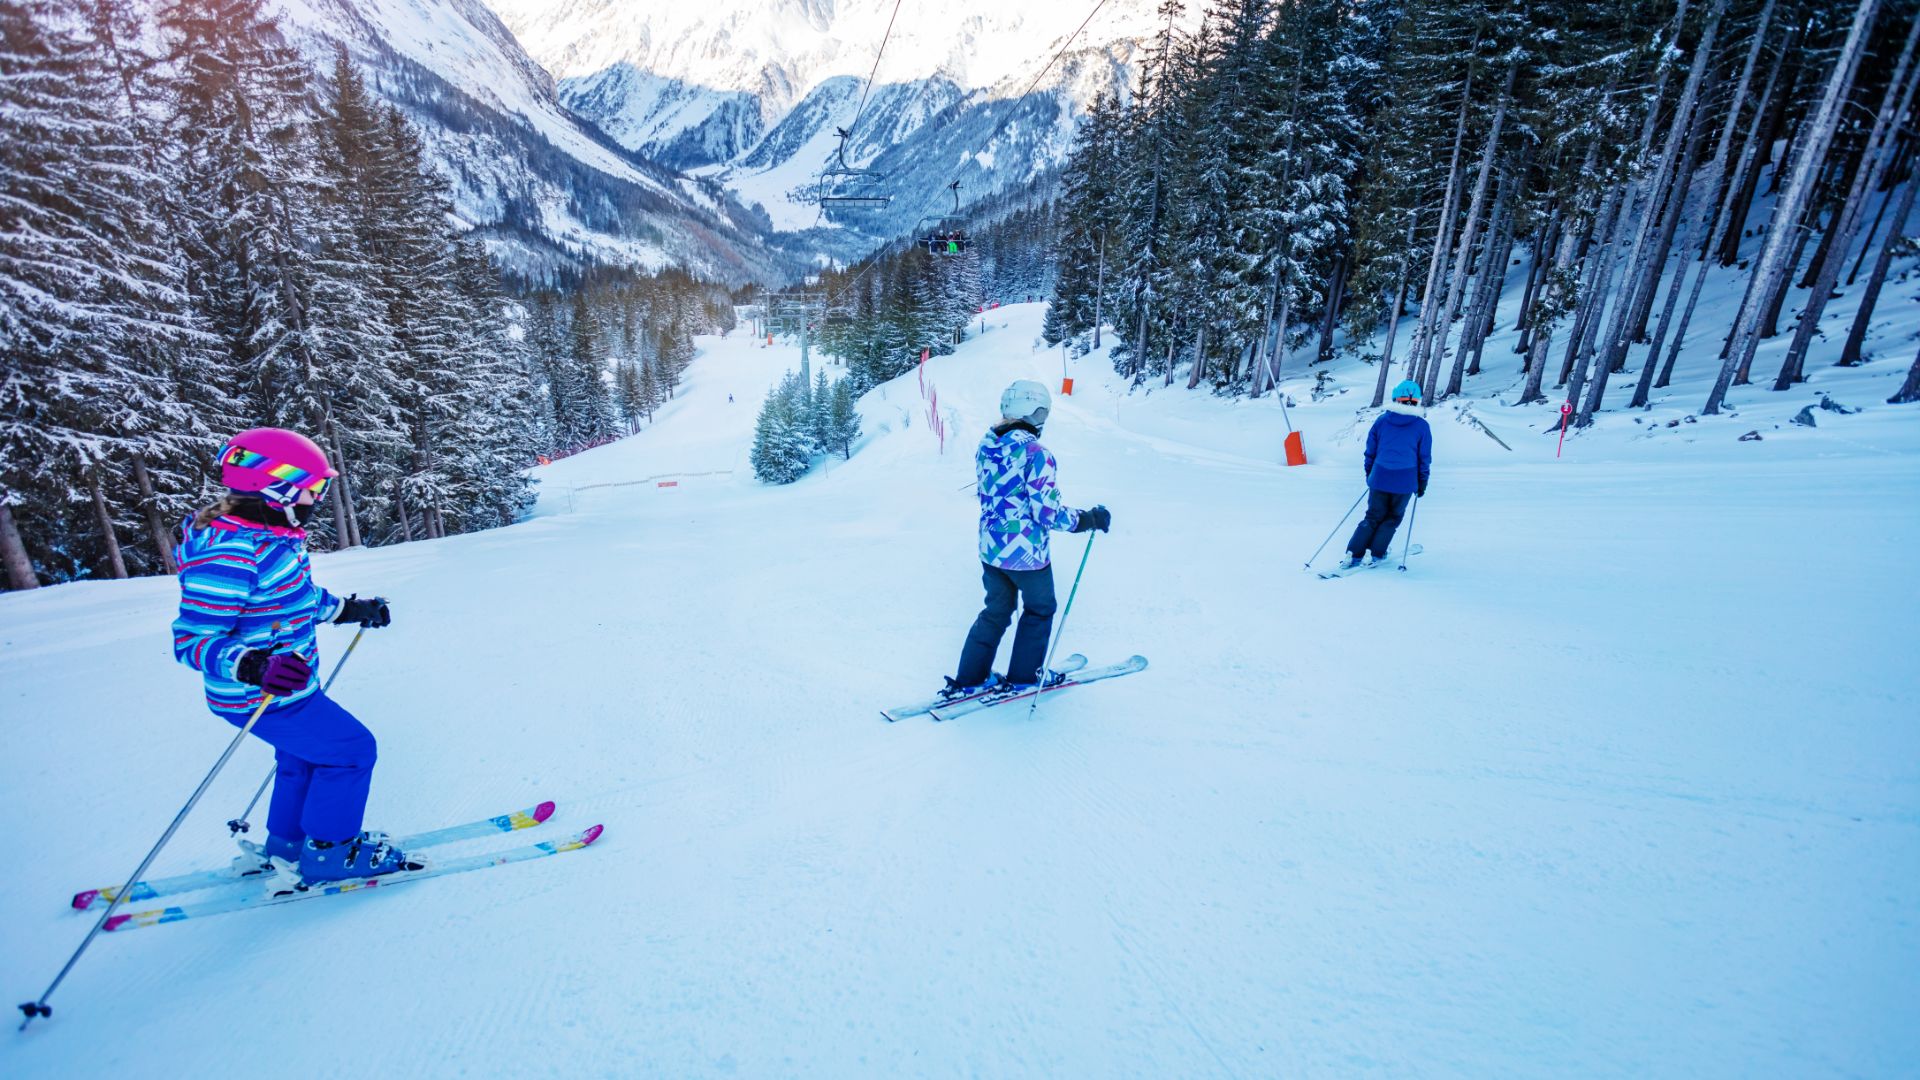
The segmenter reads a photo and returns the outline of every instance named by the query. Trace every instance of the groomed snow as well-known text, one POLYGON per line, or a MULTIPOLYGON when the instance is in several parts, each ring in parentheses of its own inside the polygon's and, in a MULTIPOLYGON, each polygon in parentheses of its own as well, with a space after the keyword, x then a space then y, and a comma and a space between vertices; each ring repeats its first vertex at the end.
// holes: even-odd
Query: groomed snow
MULTIPOLYGON (((956 438, 939 454, 913 375, 868 395, 862 451, 785 489, 754 483, 744 451, 761 395, 798 356, 793 346, 707 338, 680 397, 641 435, 546 467, 538 516, 510 529, 315 560, 331 589, 390 596, 396 621, 356 652, 335 691, 382 739, 369 824, 407 832, 554 797, 554 832, 605 822, 598 846, 561 859, 102 938, 54 999, 56 1016, 0 1043, 7 1076, 226 1075, 244 1071, 515 1076, 1898 1076, 1920 1059, 1920 742, 1911 551, 1920 540, 1920 413, 1881 404, 1912 357, 1911 326, 1888 332, 1876 361, 1785 395, 1739 389, 1739 414, 1667 428, 1704 396, 1688 383, 1641 420, 1613 413, 1554 460, 1548 409, 1474 408, 1515 450, 1434 409, 1436 466, 1410 569, 1322 582, 1299 567, 1358 493, 1370 368, 1343 360, 1324 402, 1290 378, 1312 465, 1279 467, 1279 405, 1179 392, 1125 395, 1101 355, 1081 359, 1046 431, 1069 502, 1111 506, 1115 531, 1096 540, 1063 643, 1101 662, 1141 651, 1149 671, 1017 710, 886 725, 876 710, 925 695, 950 668, 979 598, 969 451, 1010 377, 1059 378, 1061 354, 1034 349, 1042 311, 1023 305, 993 313, 986 333, 928 367, 956 438), (1787 424, 1822 389, 1866 412, 1787 424)), ((13 1001, 37 994, 87 928, 65 898, 130 869, 229 738, 167 649, 174 583, 152 578, 0 595, 0 785, 13 816, 0 845, 0 954, 13 1001)), ((247 745, 155 869, 164 873, 225 859, 224 821, 246 801, 270 755, 247 745)), ((1062 598, 1087 539, 1057 539, 1062 598)))

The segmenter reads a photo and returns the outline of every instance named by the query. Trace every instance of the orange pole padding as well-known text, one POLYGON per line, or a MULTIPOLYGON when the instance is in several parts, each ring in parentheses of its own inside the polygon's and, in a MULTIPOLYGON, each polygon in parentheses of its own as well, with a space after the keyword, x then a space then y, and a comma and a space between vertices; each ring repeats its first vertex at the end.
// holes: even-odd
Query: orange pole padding
POLYGON ((1287 435, 1284 443, 1286 462, 1287 466, 1301 466, 1307 464, 1307 459, 1304 449, 1302 433, 1298 431, 1293 431, 1287 435))

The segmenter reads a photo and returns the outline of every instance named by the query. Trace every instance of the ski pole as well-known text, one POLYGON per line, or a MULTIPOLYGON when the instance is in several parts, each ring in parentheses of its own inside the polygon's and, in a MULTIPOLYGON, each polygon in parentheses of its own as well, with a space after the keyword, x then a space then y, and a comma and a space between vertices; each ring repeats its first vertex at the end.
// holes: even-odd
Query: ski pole
POLYGON ((134 885, 141 880, 154 860, 174 834, 274 699, 273 695, 265 695, 261 702, 159 839, 122 886, 113 896, 97 921, 55 978, 38 999, 17 1006, 26 1016, 18 1030, 25 1031, 34 1019, 52 1016, 47 1001, 126 898, 134 885))
POLYGON ((1059 628, 1055 632, 1039 676, 1040 684, 1030 705, 1029 720, 1035 715, 1040 698, 1046 688, 1046 675, 1051 669, 1051 662, 1060 641, 1091 551, 1092 543, 1097 532, 1089 532, 1089 538, 1071 588, 1068 601, 1062 612, 1059 628))
MULTIPOLYGON (((271 767, 242 814, 226 823, 232 837, 247 832, 251 829, 247 819, 277 774, 277 761, 271 767)), ((363 624, 353 637, 322 686, 320 692, 324 695, 330 688, 366 631, 367 627, 363 624)))
POLYGON ((1411 552, 1411 539, 1417 514, 1418 497, 1417 493, 1411 500, 1408 519, 1407 535, 1403 545, 1402 555, 1398 569, 1403 572, 1406 570, 1407 560, 1411 552))
POLYGON ((1312 563, 1343 527, 1346 522, 1367 496, 1367 492, 1363 490, 1362 494, 1355 501, 1334 529, 1303 565, 1303 569, 1310 569, 1312 563))

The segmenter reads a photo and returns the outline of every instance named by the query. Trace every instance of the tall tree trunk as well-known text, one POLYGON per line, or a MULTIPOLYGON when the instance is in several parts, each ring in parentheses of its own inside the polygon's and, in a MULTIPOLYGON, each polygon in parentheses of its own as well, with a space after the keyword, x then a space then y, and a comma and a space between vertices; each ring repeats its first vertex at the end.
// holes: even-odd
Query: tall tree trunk
POLYGON ((1491 330, 1492 316, 1489 293, 1494 294, 1493 301, 1503 289, 1513 241, 1510 208, 1510 189, 1516 169, 1503 168, 1500 172, 1483 253, 1475 261, 1472 284, 1464 310, 1460 354, 1466 365, 1464 375, 1479 375, 1481 350, 1485 337, 1491 330))
POLYGON ((177 574, 177 564, 174 558, 171 537, 162 519, 155 490, 143 454, 137 452, 132 455, 133 472, 140 492, 142 507, 152 541, 158 554, 161 566, 168 575, 177 574))
MULTIPOLYGON (((1721 248, 1730 236, 1736 256, 1743 217, 1735 212, 1741 195, 1739 177, 1738 173, 1725 187, 1720 205, 1710 222, 1709 237, 1701 251, 1688 301, 1673 333, 1671 350, 1666 357, 1654 386, 1659 389, 1668 386, 1706 278, 1713 264, 1712 252, 1721 248)), ((1735 91, 1709 173, 1713 180, 1708 189, 1712 192, 1718 185, 1718 172, 1724 165, 1754 66, 1765 39, 1774 3, 1768 0, 1760 15, 1743 69, 1742 77, 1735 91)), ((1756 104, 1755 131, 1767 109, 1781 71, 1782 63, 1777 57, 1766 86, 1756 104)), ((1747 170, 1755 153, 1755 136, 1751 131, 1740 164, 1741 173, 1747 170)), ((1797 32, 1790 27, 1784 45, 1790 48, 1797 32)), ((1664 318, 1657 340, 1668 336, 1664 318)))
POLYGON ((1269 286, 1260 325, 1260 332, 1256 335, 1250 357, 1251 368, 1249 378, 1253 396, 1258 397, 1267 352, 1269 347, 1270 329, 1281 285, 1280 271, 1277 264, 1269 286))
POLYGON ((403 542, 410 542, 414 539, 412 526, 405 500, 404 487, 397 479, 396 484, 393 504, 394 514, 400 526, 403 542))
POLYGON ((337 539, 341 547, 356 547, 362 544, 357 516, 352 503, 352 491, 349 480, 349 470, 342 441, 333 418, 329 415, 324 424, 325 436, 331 448, 338 475, 330 487, 337 539))
MULTIPOLYGON (((1793 240, 1791 224, 1800 217, 1838 121, 1838 114, 1858 67, 1879 0, 1860 0, 1848 35, 1821 96, 1815 113, 1808 120, 1810 127, 1774 213, 1774 225, 1768 229, 1762 252, 1755 265, 1756 281, 1777 280, 1792 272, 1785 259, 1793 240)), ((1745 304, 1735 323, 1734 345, 1702 409, 1706 415, 1717 415, 1735 373, 1749 364, 1757 346, 1762 312, 1757 304, 1745 304)))
MULTIPOLYGON (((1674 252, 1674 242, 1680 225, 1688 216, 1688 207, 1694 201, 1693 180, 1700 163, 1699 156, 1704 140, 1706 115, 1704 106, 1695 109, 1695 122, 1679 170, 1673 181, 1659 236, 1648 252, 1643 285, 1639 291, 1628 337, 1633 342, 1649 342, 1649 325, 1654 300, 1665 277, 1667 265, 1671 260, 1682 268, 1686 265, 1685 252, 1674 252)), ((1681 286, 1684 269, 1676 273, 1674 286, 1668 290, 1670 296, 1681 286)), ((1657 358, 1659 350, 1657 345, 1649 350, 1649 358, 1657 358)), ((1645 367, 1654 366, 1651 360, 1645 367)))
MULTIPOLYGON (((1589 396, 1580 407, 1574 426, 1587 427, 1602 404, 1611 373, 1623 360, 1627 345, 1627 333, 1646 271, 1642 264, 1647 243, 1660 215, 1656 211, 1670 195, 1675 172, 1679 168, 1682 135, 1697 127, 1694 117, 1700 89, 1713 53, 1715 40, 1728 0, 1715 0, 1698 44, 1660 156, 1660 164, 1652 180, 1652 188, 1625 261, 1629 273, 1595 371, 1589 396)), ((1658 112, 1658 100, 1654 102, 1650 111, 1658 112)))
MULTIPOLYGON (((1196 388, 1205 369, 1205 350, 1206 328, 1203 322, 1197 329, 1193 363, 1191 369, 1188 385, 1188 389, 1196 388)), ((1171 382, 1172 370, 1170 364, 1168 375, 1171 382)))
MULTIPOLYGON (((1809 197, 1806 217, 1797 228, 1790 230, 1794 235, 1793 251, 1786 261, 1782 273, 1776 278, 1757 279, 1767 299, 1757 340, 1769 340, 1779 335, 1779 320, 1790 292, 1794 271, 1801 265, 1807 243, 1817 229, 1818 207, 1816 184, 1816 195, 1809 197)), ((1749 356, 1736 377, 1736 383, 1743 384, 1749 382, 1749 368, 1753 357, 1749 356)))
MULTIPOLYGON (((1879 229, 1893 200, 1888 198, 1879 201, 1874 218, 1869 227, 1859 252, 1849 273, 1846 284, 1850 286, 1857 283, 1859 272, 1867 260, 1867 256, 1875 250, 1874 243, 1879 234, 1879 229)), ((1896 145, 1894 161, 1887 171, 1888 183, 1887 190, 1889 194, 1897 182, 1897 178, 1903 175, 1909 154, 1905 131, 1896 132, 1896 145)))
POLYGON ((1101 347, 1101 325, 1103 318, 1104 290, 1104 260, 1107 237, 1106 229, 1101 234, 1096 283, 1096 307, 1093 332, 1092 346, 1097 352, 1101 347))
POLYGON ((1472 87, 1473 73, 1470 66, 1463 92, 1457 120, 1446 187, 1429 266, 1426 286, 1422 294, 1421 313, 1409 358, 1411 376, 1425 387, 1428 381, 1426 376, 1436 305, 1430 302, 1438 288, 1453 229, 1457 198, 1462 179, 1461 160, 1472 87))
MULTIPOLYGON (((1579 202, 1568 208, 1559 225, 1559 237, 1551 268, 1543 274, 1542 294, 1535 302, 1535 309, 1529 324, 1532 337, 1524 368, 1527 378, 1519 404, 1524 405, 1545 399, 1541 389, 1547 352, 1551 343, 1554 323, 1565 299, 1565 278, 1582 243, 1582 234, 1586 229, 1581 217, 1591 208, 1591 193, 1582 195, 1579 202)), ((1590 139, 1581 168, 1581 175, 1590 174, 1597 159, 1598 144, 1590 139)))
POLYGON ((1287 358, 1288 350, 1287 336, 1286 332, 1290 317, 1291 292, 1284 292, 1280 298, 1279 310, 1275 322, 1277 337, 1273 346, 1269 351, 1266 367, 1266 372, 1268 385, 1277 391, 1278 376, 1287 358))
POLYGON ((10 589, 21 590, 37 588, 40 584, 14 519, 11 508, 4 495, 0 492, 0 564, 4 564, 10 589))
MULTIPOLYGON (((1548 350, 1552 340, 1554 319, 1537 317, 1531 325, 1533 337, 1526 363, 1527 378, 1519 404, 1525 405, 1546 399, 1542 391, 1548 350)), ((1552 266, 1545 278, 1543 307, 1549 312, 1557 310, 1564 297, 1564 278, 1580 245, 1579 231, 1570 220, 1564 225, 1552 266)))
POLYGON ((1602 213, 1608 222, 1605 242, 1599 245, 1599 253, 1588 256, 1592 266, 1588 280, 1588 288, 1577 311, 1575 331, 1570 337, 1568 353, 1563 368, 1563 384, 1569 387, 1566 400, 1577 403, 1586 380, 1586 370, 1591 361, 1608 298, 1612 294, 1614 274, 1619 265, 1615 250, 1617 236, 1627 223, 1625 213, 1631 201, 1627 198, 1629 183, 1614 186, 1609 195, 1612 204, 1602 213))
POLYGON ((1781 47, 1775 57, 1742 148, 1738 166, 1727 191, 1727 203, 1723 212, 1725 220, 1716 228, 1720 241, 1716 248, 1719 265, 1731 268, 1738 260, 1739 249, 1765 155, 1769 150, 1777 115, 1784 107, 1784 95, 1781 80, 1786 73, 1788 55, 1795 54, 1799 38, 1799 27, 1790 25, 1781 47))
POLYGON ((1912 62, 1920 33, 1920 17, 1911 26, 1844 201, 1828 233, 1825 255, 1818 263, 1810 293, 1773 389, 1783 391, 1804 378, 1805 357, 1863 218, 1866 196, 1878 187, 1892 156, 1892 133, 1910 109, 1920 74, 1912 62))
POLYGON ((1548 220, 1535 235, 1529 245, 1530 265, 1514 326, 1519 335, 1514 351, 1523 353, 1527 351, 1528 340, 1529 316, 1538 288, 1544 276, 1544 268, 1549 259, 1558 225, 1559 210, 1556 205, 1551 212, 1548 220))
POLYGON ((107 504, 97 466, 89 465, 86 470, 94 510, 107 556, 111 576, 117 579, 124 579, 128 577, 126 565, 116 533, 110 510, 107 504))
POLYGON ((1920 191, 1920 169, 1916 169, 1916 175, 1908 181, 1898 203, 1890 230, 1882 244, 1838 362, 1838 366, 1853 366, 1862 362, 1864 340, 1890 265, 1895 245, 1902 239, 1906 222, 1914 204, 1916 191, 1920 191))
POLYGON ((1379 408, 1384 401, 1387 383, 1392 367, 1392 351, 1398 324, 1403 316, 1403 308, 1411 265, 1409 258, 1416 232, 1417 211, 1410 211, 1406 240, 1403 245, 1399 275, 1393 291, 1386 337, 1384 344, 1371 407, 1379 408))
MULTIPOLYGON (((1426 401, 1435 401, 1434 390, 1439 378, 1439 370, 1446 362, 1452 321, 1458 316, 1461 297, 1465 288, 1468 266, 1482 214, 1486 209, 1488 187, 1518 70, 1520 54, 1516 51, 1510 62, 1477 170, 1473 194, 1460 240, 1443 312, 1436 325, 1437 345, 1430 381, 1423 385, 1426 401)), ((1449 375, 1443 398, 1458 393, 1462 384, 1464 355, 1457 356, 1449 375)))
MULTIPOLYGON (((1891 404, 1902 404, 1920 401, 1920 355, 1916 355, 1914 362, 1901 389, 1887 401, 1891 404)), ((4 504, 0 504, 0 513, 4 512, 4 504)))
POLYGON ((1575 361, 1581 354, 1581 350, 1593 312, 1593 299, 1601 290, 1600 274, 1611 249, 1611 231, 1615 227, 1620 188, 1614 185, 1608 189, 1597 215, 1589 225, 1579 259, 1581 276, 1568 343, 1556 386, 1564 386, 1571 377, 1575 361))
POLYGON ((1467 376, 1480 375, 1485 341, 1493 328, 1498 301, 1502 294, 1514 244, 1514 217, 1511 211, 1511 177, 1503 172, 1501 193, 1495 204, 1495 226, 1488 237, 1493 246, 1492 258, 1485 263, 1479 276, 1474 304, 1470 306, 1467 328, 1463 331, 1462 350, 1468 357, 1466 372, 1467 376))
POLYGON ((1333 359, 1333 337, 1343 296, 1348 264, 1348 254, 1343 250, 1336 259, 1329 283, 1320 332, 1320 341, 1315 363, 1323 363, 1333 359))

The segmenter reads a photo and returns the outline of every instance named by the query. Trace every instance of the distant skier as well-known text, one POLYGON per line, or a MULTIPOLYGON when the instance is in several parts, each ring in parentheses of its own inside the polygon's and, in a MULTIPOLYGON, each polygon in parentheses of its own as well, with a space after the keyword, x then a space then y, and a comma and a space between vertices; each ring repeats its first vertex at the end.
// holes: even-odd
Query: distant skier
POLYGON ((298 865, 302 880, 321 881, 366 877, 419 867, 380 834, 361 831, 377 744, 367 728, 322 693, 313 678, 318 652, 314 626, 323 621, 383 628, 392 621, 385 599, 337 598, 311 581, 305 526, 336 473, 315 443, 292 431, 263 427, 233 435, 219 456, 226 495, 184 522, 178 556, 182 604, 172 628, 176 659, 204 674, 206 699, 213 712, 238 728, 268 694, 274 698, 252 731, 275 748, 278 767, 268 814, 267 855, 298 865))
POLYGON ((1044 384, 1020 379, 1003 391, 1000 404, 1003 420, 984 436, 976 451, 977 492, 980 503, 979 545, 986 602, 966 637, 956 676, 947 678, 946 697, 973 693, 997 679, 991 670, 1001 640, 1012 619, 1017 599, 1022 609, 1004 682, 1019 686, 1039 684, 1056 602, 1049 547, 1050 531, 1108 530, 1112 519, 1104 505, 1078 511, 1064 506, 1055 479, 1056 461, 1038 440, 1049 413, 1050 395, 1044 384))
POLYGON ((1369 490, 1368 511, 1350 539, 1340 566, 1344 569, 1385 559, 1394 534, 1413 498, 1426 494, 1431 464, 1431 427, 1421 414, 1422 387, 1410 379, 1396 384, 1391 402, 1373 424, 1367 438, 1364 465, 1369 490))

